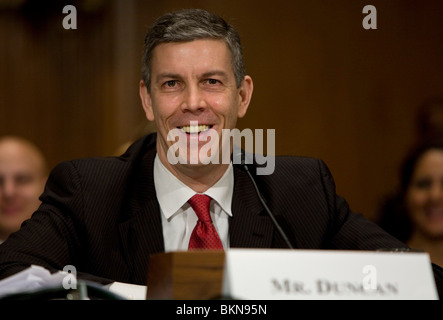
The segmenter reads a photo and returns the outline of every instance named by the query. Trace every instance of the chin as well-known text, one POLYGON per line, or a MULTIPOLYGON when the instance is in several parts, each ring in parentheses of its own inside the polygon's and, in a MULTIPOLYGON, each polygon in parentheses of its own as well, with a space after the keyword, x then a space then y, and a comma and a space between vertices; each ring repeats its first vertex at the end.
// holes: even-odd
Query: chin
POLYGON ((428 236, 428 237, 433 239, 438 240, 438 239, 443 240, 443 229, 441 228, 437 229, 439 230, 432 229, 428 229, 426 232, 426 233, 428 236))

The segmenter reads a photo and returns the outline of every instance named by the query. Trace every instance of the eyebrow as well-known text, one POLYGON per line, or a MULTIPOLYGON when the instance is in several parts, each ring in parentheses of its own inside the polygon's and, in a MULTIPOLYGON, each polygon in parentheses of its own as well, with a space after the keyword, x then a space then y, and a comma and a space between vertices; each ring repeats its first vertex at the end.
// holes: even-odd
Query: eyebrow
POLYGON ((175 79, 180 78, 182 77, 178 74, 170 73, 162 73, 156 76, 156 81, 162 80, 163 79, 168 78, 175 79))
POLYGON ((210 71, 203 74, 202 77, 207 78, 212 76, 216 76, 227 77, 227 73, 225 71, 219 70, 212 70, 214 71, 210 71))
MULTIPOLYGON (((220 76, 225 78, 227 77, 227 73, 225 71, 221 70, 213 70, 204 73, 200 76, 203 78, 208 78, 214 76, 220 76)), ((180 79, 183 77, 179 74, 175 73, 164 72, 166 73, 159 73, 161 74, 157 75, 156 80, 159 81, 163 79, 180 79)))

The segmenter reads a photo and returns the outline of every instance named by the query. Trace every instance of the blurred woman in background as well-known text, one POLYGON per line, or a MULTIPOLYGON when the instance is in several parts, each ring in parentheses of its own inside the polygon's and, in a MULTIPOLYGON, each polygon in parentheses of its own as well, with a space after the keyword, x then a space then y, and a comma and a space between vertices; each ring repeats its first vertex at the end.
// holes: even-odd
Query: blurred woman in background
POLYGON ((381 227, 407 244, 413 249, 418 249, 429 253, 432 262, 443 267, 443 137, 437 138, 427 139, 413 147, 405 159, 400 171, 400 184, 397 193, 386 200, 381 209, 378 222, 381 227))

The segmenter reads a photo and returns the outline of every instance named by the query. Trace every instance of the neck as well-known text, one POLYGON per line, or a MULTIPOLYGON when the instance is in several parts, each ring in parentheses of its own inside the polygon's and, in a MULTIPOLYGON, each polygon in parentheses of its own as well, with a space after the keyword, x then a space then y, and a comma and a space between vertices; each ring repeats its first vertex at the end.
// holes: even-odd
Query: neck
POLYGON ((436 264, 443 267, 443 237, 435 238, 430 238, 416 231, 412 235, 410 239, 407 244, 414 249, 419 249, 429 253, 431 261, 436 264))
POLYGON ((160 160, 165 167, 175 176, 182 182, 193 190, 198 193, 203 193, 216 183, 225 173, 228 168, 229 164, 209 164, 205 165, 199 164, 194 165, 182 164, 171 165, 166 159, 159 154, 160 160))

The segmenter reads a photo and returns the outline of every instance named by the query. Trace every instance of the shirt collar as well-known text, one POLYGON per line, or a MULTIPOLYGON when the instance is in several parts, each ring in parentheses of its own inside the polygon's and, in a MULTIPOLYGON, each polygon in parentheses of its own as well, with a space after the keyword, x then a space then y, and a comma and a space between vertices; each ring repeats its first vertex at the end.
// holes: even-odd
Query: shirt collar
MULTIPOLYGON (((154 163, 154 181, 157 197, 161 210, 166 218, 168 219, 178 211, 196 192, 194 191, 178 179, 162 164, 157 153, 154 163)), ((216 201, 219 205, 228 215, 232 216, 231 207, 234 182, 234 177, 232 163, 230 164, 224 175, 211 187, 204 193, 216 201)))

